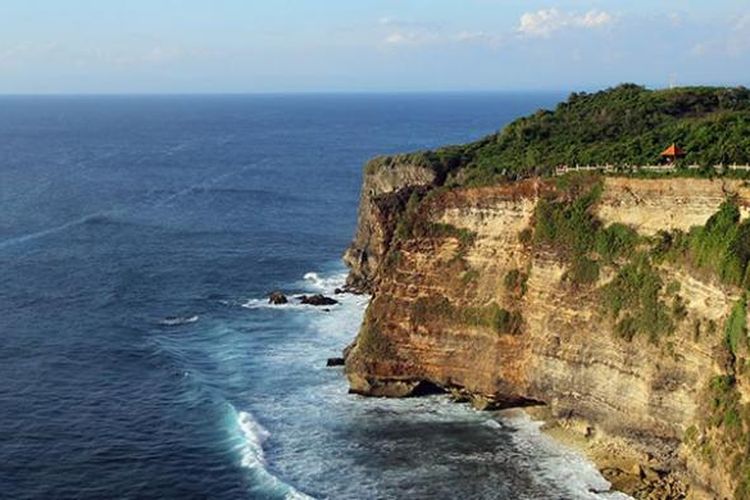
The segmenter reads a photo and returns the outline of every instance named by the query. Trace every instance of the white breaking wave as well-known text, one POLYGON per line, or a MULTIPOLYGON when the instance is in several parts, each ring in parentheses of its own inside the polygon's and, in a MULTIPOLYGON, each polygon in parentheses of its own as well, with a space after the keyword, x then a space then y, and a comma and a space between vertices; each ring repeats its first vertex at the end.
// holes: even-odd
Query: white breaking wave
POLYGON ((339 304, 327 306, 314 306, 312 305, 299 303, 295 297, 289 297, 290 302, 283 304, 270 304, 267 298, 261 299, 249 299, 240 306, 247 309, 269 309, 292 310, 300 310, 324 312, 328 309, 329 310, 338 306, 339 304))
POLYGON ((194 316, 178 317, 168 317, 163 319, 158 323, 164 326, 177 326, 194 323, 199 320, 199 315, 192 315, 194 316))
POLYGON ((343 286, 346 278, 346 273, 335 274, 329 277, 323 278, 316 272, 307 272, 303 278, 305 283, 313 287, 319 291, 332 293, 335 289, 343 286))
POLYGON ((286 500, 313 500, 315 499, 297 490, 293 487, 285 483, 266 469, 266 462, 263 444, 270 436, 269 432, 253 418, 249 412, 238 411, 232 406, 232 411, 235 417, 236 424, 242 439, 238 449, 242 466, 252 471, 260 487, 268 494, 275 494, 286 500))
MULTIPOLYGON (((317 389, 318 396, 327 402, 336 401, 339 408, 352 407, 350 411, 357 415, 376 409, 383 412, 384 418, 402 418, 428 426, 434 423, 472 422, 503 434, 511 433, 514 446, 506 452, 528 466, 540 489, 561 494, 559 498, 590 500, 622 500, 630 498, 622 493, 608 491, 611 486, 586 457, 549 437, 539 429, 541 423, 533 421, 526 413, 518 412, 517 416, 503 416, 498 419, 491 413, 474 411, 467 406, 454 403, 444 396, 400 400, 356 399, 347 394, 345 383, 339 379, 333 379, 317 389)), ((307 317, 315 334, 293 344, 266 354, 280 366, 312 359, 313 369, 323 370, 324 358, 349 343, 355 336, 370 298, 366 295, 340 294, 334 297, 341 302, 330 314, 317 314, 323 309, 294 303, 282 305, 271 305, 266 298, 249 300, 242 306, 249 309, 268 308, 281 308, 307 317)), ((279 458, 280 466, 289 468, 283 475, 296 478, 304 485, 316 484, 317 478, 328 471, 324 463, 331 459, 331 451, 324 448, 321 452, 306 451, 314 454, 306 460, 302 470, 296 470, 288 463, 300 459, 290 452, 283 452, 279 458)), ((328 295, 344 285, 346 274, 308 272, 296 285, 302 289, 328 295)), ((264 463, 262 442, 268 437, 253 419, 240 423, 248 437, 247 451, 256 450, 245 466, 263 469, 264 463)), ((365 489, 378 497, 382 479, 352 473, 357 485, 338 486, 332 497, 356 498, 365 489)), ((479 451, 475 453, 456 454, 456 463, 497 461, 497 467, 503 467, 503 456, 479 451)), ((305 445, 312 437, 306 432, 299 435, 281 437, 299 447, 305 445)), ((417 481, 419 476, 434 474, 435 464, 425 463, 423 469, 419 467, 411 471, 417 481)), ((285 411, 285 405, 279 402, 263 412, 285 411)), ((488 485, 488 490, 480 498, 492 498, 492 485, 488 485)), ((345 467, 351 465, 339 457, 340 466, 345 467)), ((321 432, 315 439, 322 439, 326 434, 321 432)), ((287 498, 310 498, 304 496, 287 498)))
MULTIPOLYGON (((316 272, 309 272, 304 275, 302 281, 298 284, 303 290, 287 294, 289 302, 285 304, 271 304, 267 297, 261 298, 251 298, 242 303, 242 307, 248 309, 271 309, 326 312, 334 308, 340 307, 348 301, 346 297, 352 297, 351 294, 335 294, 336 289, 341 289, 345 284, 347 273, 337 273, 327 277, 322 277, 316 272), (328 306, 315 306, 307 304, 301 304, 298 298, 301 294, 320 293, 331 296, 340 303, 328 306)), ((370 298, 363 295, 365 303, 370 298)))
POLYGON ((237 422, 244 438, 245 442, 244 448, 242 451, 242 466, 250 468, 265 467, 265 458, 262 444, 270 435, 268 431, 255 421, 251 414, 244 412, 237 412, 237 422))
POLYGON ((611 485, 590 461, 579 452, 569 448, 543 433, 540 429, 543 423, 535 420, 522 411, 517 411, 511 416, 503 419, 504 423, 508 425, 516 431, 512 435, 514 443, 519 449, 527 451, 530 456, 537 457, 538 465, 534 477, 548 484, 557 484, 566 489, 568 493, 578 499, 595 499, 626 500, 632 497, 616 491, 611 491, 611 485))

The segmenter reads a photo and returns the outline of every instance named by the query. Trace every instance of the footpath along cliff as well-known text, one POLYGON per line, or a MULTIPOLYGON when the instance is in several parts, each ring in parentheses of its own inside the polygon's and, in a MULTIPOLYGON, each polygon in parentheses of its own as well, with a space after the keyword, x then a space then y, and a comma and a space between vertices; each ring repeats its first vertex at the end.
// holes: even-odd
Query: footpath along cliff
POLYGON ((549 423, 550 431, 585 448, 616 487, 641 498, 750 498, 750 373, 746 294, 750 256, 750 187, 743 179, 682 173, 638 175, 569 174, 562 176, 542 175, 554 167, 496 168, 490 181, 481 160, 488 149, 503 140, 495 137, 470 145, 435 152, 375 159, 366 167, 356 236, 344 259, 350 267, 349 287, 373 293, 360 333, 346 356, 346 372, 352 391, 365 395, 403 397, 443 390, 482 409, 523 407, 549 423))

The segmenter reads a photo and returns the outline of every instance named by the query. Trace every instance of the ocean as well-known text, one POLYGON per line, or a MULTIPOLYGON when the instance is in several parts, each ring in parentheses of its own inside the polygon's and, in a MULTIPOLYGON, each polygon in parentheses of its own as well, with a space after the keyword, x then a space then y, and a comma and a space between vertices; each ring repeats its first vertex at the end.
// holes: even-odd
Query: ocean
POLYGON ((0 97, 0 498, 157 498, 256 499, 313 498, 350 499, 401 498, 533 499, 606 498, 589 491, 608 487, 592 464, 538 432, 538 423, 520 416, 501 418, 437 397, 403 400, 368 399, 348 394, 342 370, 325 367, 326 358, 337 355, 355 336, 368 298, 346 294, 330 311, 303 306, 268 307, 264 298, 269 291, 330 293, 346 276, 339 257, 353 236, 363 163, 374 155, 415 150, 480 138, 519 116, 559 101, 562 94, 481 94, 0 97))

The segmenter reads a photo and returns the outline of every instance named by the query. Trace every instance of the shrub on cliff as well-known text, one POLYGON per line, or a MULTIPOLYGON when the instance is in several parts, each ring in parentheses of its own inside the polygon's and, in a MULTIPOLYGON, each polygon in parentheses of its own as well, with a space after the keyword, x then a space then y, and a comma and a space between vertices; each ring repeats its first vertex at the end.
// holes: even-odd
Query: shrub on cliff
POLYGON ((657 342, 660 337, 671 332, 674 326, 669 313, 669 309, 660 296, 663 286, 663 282, 647 255, 641 254, 620 269, 614 279, 602 289, 602 295, 604 307, 616 323, 616 332, 621 336, 629 340, 639 333, 647 334, 650 341, 657 342))
POLYGON ((556 199, 540 199, 536 207, 534 215, 534 225, 533 242, 538 245, 543 245, 556 252, 568 256, 577 256, 586 254, 594 248, 600 223, 592 212, 592 207, 601 195, 601 182, 594 181, 591 185, 580 185, 566 186, 569 192, 564 192, 556 199))
POLYGON ((713 273, 721 281, 729 285, 748 287, 750 275, 750 221, 740 221, 740 212, 735 198, 730 198, 723 203, 715 214, 711 216, 705 225, 692 228, 688 234, 677 232, 670 233, 662 232, 658 235, 652 253, 658 258, 687 264, 696 269, 713 273))
POLYGON ((639 240, 637 232, 631 228, 623 224, 615 223, 601 230, 597 235, 595 246, 596 252, 606 261, 613 261, 622 257, 626 258, 631 256, 639 240))
POLYGON ((727 345, 733 354, 736 355, 741 344, 746 346, 748 342, 747 333, 747 296, 744 294, 735 305, 726 323, 725 334, 725 338, 727 345))
POLYGON ((494 303, 485 306, 469 307, 457 307, 444 297, 420 297, 411 306, 411 320, 416 324, 424 325, 432 322, 436 323, 489 329, 500 335, 517 335, 521 333, 523 328, 523 318, 520 312, 507 310, 494 303))

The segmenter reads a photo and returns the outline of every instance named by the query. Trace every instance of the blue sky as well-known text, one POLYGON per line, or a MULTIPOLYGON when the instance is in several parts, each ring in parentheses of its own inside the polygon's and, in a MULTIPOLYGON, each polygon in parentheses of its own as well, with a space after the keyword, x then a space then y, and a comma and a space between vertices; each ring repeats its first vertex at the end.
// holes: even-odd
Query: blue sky
POLYGON ((431 91, 454 90, 593 89, 627 81, 662 87, 670 83, 750 85, 750 0, 549 0, 124 0, 0 0, 0 93, 180 93, 351 91, 431 91))

